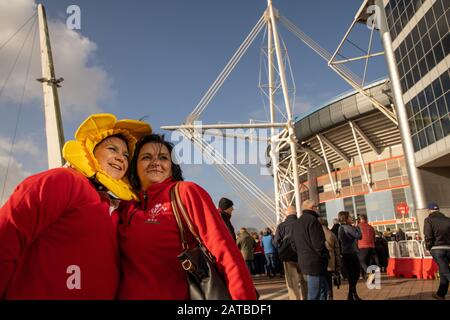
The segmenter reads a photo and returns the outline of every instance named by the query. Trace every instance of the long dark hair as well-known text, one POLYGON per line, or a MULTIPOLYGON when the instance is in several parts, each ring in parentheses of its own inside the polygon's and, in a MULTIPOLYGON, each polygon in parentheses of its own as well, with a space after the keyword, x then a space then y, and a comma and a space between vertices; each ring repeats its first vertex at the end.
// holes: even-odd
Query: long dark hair
MULTIPOLYGON (((130 164, 129 177, 130 182, 133 188, 137 190, 141 190, 141 184, 138 176, 137 167, 138 158, 140 151, 145 144, 150 143, 160 144, 166 146, 171 156, 174 147, 173 143, 166 141, 164 135, 156 134, 150 134, 140 139, 136 145, 134 153, 130 164)), ((174 180, 178 181, 182 181, 184 180, 181 168, 179 164, 174 163, 172 157, 171 158, 171 162, 172 176, 174 180)))

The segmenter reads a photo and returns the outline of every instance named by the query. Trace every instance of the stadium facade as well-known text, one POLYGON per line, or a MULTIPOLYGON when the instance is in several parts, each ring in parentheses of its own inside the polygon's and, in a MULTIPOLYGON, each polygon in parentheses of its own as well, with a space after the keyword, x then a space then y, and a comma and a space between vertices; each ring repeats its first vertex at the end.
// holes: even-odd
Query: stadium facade
MULTIPOLYGON (((385 51, 392 50, 394 54, 387 60, 390 78, 381 80, 364 87, 389 110, 400 113, 397 93, 401 90, 401 104, 406 110, 407 120, 397 126, 371 104, 368 99, 356 91, 344 94, 320 107, 313 113, 295 122, 295 129, 301 151, 310 156, 308 168, 301 177, 302 184, 301 189, 302 199, 311 198, 319 201, 321 214, 332 220, 340 210, 350 211, 353 215, 367 214, 371 223, 379 230, 402 228, 417 230, 425 215, 424 202, 438 202, 444 213, 450 214, 450 37, 450 0, 383 0, 384 29, 391 37, 386 41, 382 34, 385 51), (409 214, 402 214, 395 209, 399 203, 408 203, 409 214), (400 132, 407 128, 408 138, 400 132), (410 173, 419 177, 411 179, 410 173), (421 208, 414 208, 419 201, 421 208), (397 81, 397 88, 391 81, 397 81)), ((381 1, 365 1, 364 7, 381 1)))

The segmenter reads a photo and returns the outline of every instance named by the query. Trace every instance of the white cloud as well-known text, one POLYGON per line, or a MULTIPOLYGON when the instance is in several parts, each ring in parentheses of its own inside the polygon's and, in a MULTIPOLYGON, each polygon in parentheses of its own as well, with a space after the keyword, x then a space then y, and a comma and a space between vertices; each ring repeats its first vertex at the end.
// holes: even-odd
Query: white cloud
MULTIPOLYGON (((65 80, 59 90, 62 112, 64 116, 70 118, 74 116, 81 118, 88 114, 101 111, 101 104, 112 99, 114 95, 111 78, 102 67, 92 64, 98 46, 89 39, 81 34, 67 28, 65 21, 49 19, 48 24, 57 79, 62 76, 65 80)), ((25 0, 5 1, 1 0, 0 5, 0 10, 2 17, 0 21, 0 46, 36 11, 37 6, 34 0, 25 0)), ((13 102, 19 102, 21 95, 34 34, 34 30, 32 30, 14 71, 3 93, 3 97, 13 102)), ((0 89, 6 77, 9 72, 31 26, 31 22, 19 32, 0 52, 0 89)), ((26 101, 36 101, 42 105, 42 85, 34 80, 41 77, 41 67, 39 43, 39 31, 36 36, 27 88, 26 101)))
MULTIPOLYGON (((15 143, 14 146, 13 150, 14 154, 16 154, 27 155, 35 157, 39 156, 41 153, 37 146, 31 141, 29 140, 20 140, 15 143)), ((0 136, 0 155, 4 153, 4 155, 9 153, 11 148, 11 143, 7 138, 3 137, 0 136)))
MULTIPOLYGON (((16 186, 28 176, 32 174, 23 168, 23 165, 14 157, 10 158, 9 155, 11 144, 4 137, 0 137, 0 206, 4 204, 16 186)), ((14 146, 14 153, 25 154, 33 156, 39 156, 39 150, 27 141, 18 141, 14 146)))

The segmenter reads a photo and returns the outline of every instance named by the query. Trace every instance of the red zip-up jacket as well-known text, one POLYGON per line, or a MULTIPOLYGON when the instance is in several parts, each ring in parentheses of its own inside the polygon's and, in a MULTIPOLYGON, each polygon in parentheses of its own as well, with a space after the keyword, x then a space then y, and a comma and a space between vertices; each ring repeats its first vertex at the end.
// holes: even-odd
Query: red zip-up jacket
POLYGON ((34 175, 24 180, 16 189, 5 205, 0 210, 0 298, 7 299, 113 299, 117 290, 119 278, 119 267, 117 235, 118 212, 110 213, 109 199, 100 194, 85 176, 69 168, 58 168, 34 175))
POLYGON ((358 240, 358 248, 361 249, 370 248, 374 248, 375 246, 375 231, 373 227, 367 223, 365 222, 360 222, 358 226, 359 226, 362 234, 362 236, 361 240, 358 240))
MULTIPOLYGON (((141 194, 142 203, 131 201, 128 206, 121 211, 121 218, 122 222, 119 226, 119 243, 123 275, 119 288, 118 299, 185 300, 189 299, 189 295, 186 276, 177 257, 183 250, 178 227, 170 203, 170 190, 177 183, 171 177, 164 181, 150 186, 146 192, 141 194)), ((191 182, 182 182, 179 189, 181 199, 204 244, 215 257, 219 268, 223 275, 233 299, 256 299, 256 292, 250 275, 240 252, 215 207, 208 193, 199 186, 191 182)), ((190 247, 195 245, 195 240, 191 237, 189 243, 190 247)), ((189 234, 188 228, 185 233, 189 234)))

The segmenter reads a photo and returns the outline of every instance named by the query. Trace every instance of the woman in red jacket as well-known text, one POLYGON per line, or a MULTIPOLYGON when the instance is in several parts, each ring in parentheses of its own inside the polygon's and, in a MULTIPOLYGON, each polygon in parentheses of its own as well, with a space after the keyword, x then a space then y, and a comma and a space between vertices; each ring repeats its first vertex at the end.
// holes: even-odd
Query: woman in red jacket
MULTIPOLYGON (((130 181, 135 189, 140 190, 140 201, 131 201, 121 212, 122 222, 119 226, 119 243, 123 275, 119 288, 118 299, 186 300, 190 299, 186 275, 177 257, 183 250, 178 227, 170 203, 170 191, 178 182, 183 180, 181 168, 172 161, 171 153, 174 146, 159 135, 149 135, 142 139, 137 145, 130 167, 130 181)), ((180 197, 204 244, 216 259, 219 270, 223 275, 232 299, 256 299, 256 292, 250 275, 240 252, 217 211, 208 193, 193 182, 181 182, 179 186, 180 197)), ((196 245, 192 236, 189 240, 189 247, 196 245)))
POLYGON ((119 278, 119 263, 117 237, 117 228, 118 216, 115 210, 120 199, 129 200, 135 198, 125 176, 129 165, 129 155, 133 150, 136 141, 139 137, 150 133, 151 129, 146 123, 132 120, 117 121, 116 117, 110 114, 99 114, 88 117, 76 132, 74 141, 67 142, 63 149, 63 156, 69 162, 65 167, 48 170, 25 179, 16 189, 4 206, 0 210, 0 299, 115 299, 119 278))

